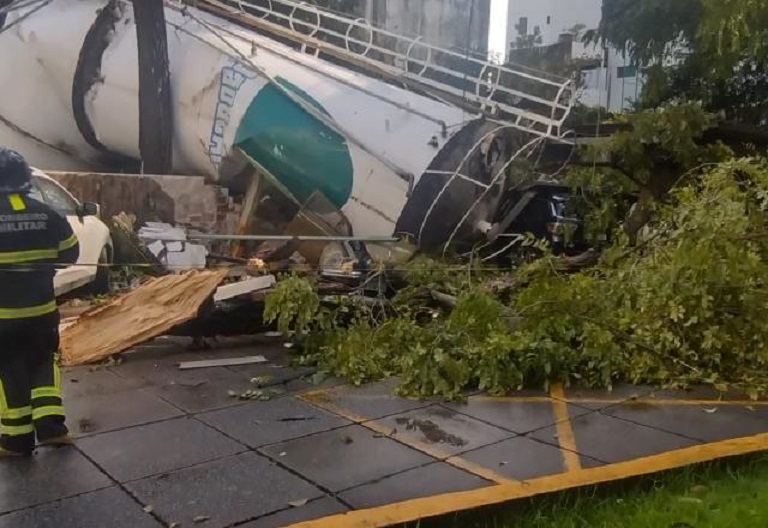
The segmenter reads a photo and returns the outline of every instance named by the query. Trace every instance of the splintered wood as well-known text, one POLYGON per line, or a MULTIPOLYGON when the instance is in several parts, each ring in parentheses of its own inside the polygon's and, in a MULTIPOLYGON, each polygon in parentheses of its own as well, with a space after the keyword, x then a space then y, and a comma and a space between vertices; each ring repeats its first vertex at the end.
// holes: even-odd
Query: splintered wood
POLYGON ((213 271, 195 271, 152 279, 134 290, 92 310, 80 315, 78 319, 61 330, 61 351, 63 364, 68 366, 94 363, 161 335, 176 326, 197 317, 200 307, 214 292, 227 274, 227 270, 213 271))

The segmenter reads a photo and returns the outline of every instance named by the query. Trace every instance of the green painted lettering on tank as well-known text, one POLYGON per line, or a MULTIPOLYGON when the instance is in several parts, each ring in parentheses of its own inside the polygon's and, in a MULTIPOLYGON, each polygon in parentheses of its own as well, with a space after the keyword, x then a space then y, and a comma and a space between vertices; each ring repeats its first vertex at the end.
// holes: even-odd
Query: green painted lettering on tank
MULTIPOLYGON (((345 205, 351 194, 354 172, 351 155, 345 138, 304 110, 273 84, 269 83, 254 98, 238 128, 234 143, 272 174, 302 203, 315 191, 319 191, 337 207, 345 205)), ((325 115, 329 115, 322 105, 305 92, 285 79, 279 77, 275 80, 284 88, 305 100, 325 115)))

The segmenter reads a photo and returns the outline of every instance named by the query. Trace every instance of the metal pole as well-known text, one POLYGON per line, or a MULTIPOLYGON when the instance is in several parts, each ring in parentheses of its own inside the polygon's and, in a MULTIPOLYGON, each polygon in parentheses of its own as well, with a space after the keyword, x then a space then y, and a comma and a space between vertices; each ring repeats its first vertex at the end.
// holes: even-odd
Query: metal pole
MULTIPOLYGON (((278 235, 274 236, 270 235, 221 235, 197 233, 189 233, 187 237, 189 240, 208 241, 260 241, 264 242, 271 241, 283 241, 288 242, 292 241, 303 242, 358 242, 381 243, 394 243, 400 241, 400 238, 390 237, 367 237, 363 236, 359 237, 327 236, 304 236, 278 235)), ((164 240, 161 238, 153 238, 153 240, 164 240)))

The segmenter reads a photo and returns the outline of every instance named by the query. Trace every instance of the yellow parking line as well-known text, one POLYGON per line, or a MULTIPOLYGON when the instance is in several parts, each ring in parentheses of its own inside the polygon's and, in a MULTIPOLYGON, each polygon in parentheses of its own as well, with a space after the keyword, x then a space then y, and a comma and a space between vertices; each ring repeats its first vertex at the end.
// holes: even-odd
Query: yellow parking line
POLYGON ((768 450, 768 433, 750 437, 728 440, 691 447, 621 463, 580 470, 563 474, 544 477, 522 482, 505 484, 469 491, 445 494, 393 504, 371 509, 356 511, 292 525, 290 528, 380 528, 492 505, 545 494, 651 474, 728 457, 744 455, 768 450))
POLYGON ((689 399, 654 398, 655 397, 651 396, 622 400, 606 400, 587 398, 569 398, 567 402, 577 404, 597 404, 604 403, 612 405, 624 404, 627 405, 647 405, 670 406, 703 406, 744 407, 763 407, 768 406, 768 401, 732 400, 689 399))
POLYGON ((565 469, 569 472, 576 471, 581 469, 581 461, 578 452, 576 440, 568 408, 568 404, 565 401, 565 394, 562 384, 554 384, 551 388, 550 393, 552 397, 552 402, 556 423, 557 438, 563 458, 565 469))
MULTIPOLYGON (((609 405, 628 404, 670 406, 696 406, 759 407, 768 407, 768 400, 752 400, 690 399, 656 398, 652 393, 647 395, 638 394, 637 396, 622 398, 568 397, 563 390, 558 399, 567 403, 582 404, 604 404, 609 405)), ((499 396, 477 395, 468 397, 469 402, 494 402, 547 403, 552 402, 553 396, 499 396)), ((310 398, 316 397, 321 398, 338 391, 340 387, 334 387, 329 389, 313 390, 298 394, 300 396, 310 398)), ((355 395, 355 399, 370 400, 380 400, 392 398, 387 394, 378 395, 362 395, 355 395)))

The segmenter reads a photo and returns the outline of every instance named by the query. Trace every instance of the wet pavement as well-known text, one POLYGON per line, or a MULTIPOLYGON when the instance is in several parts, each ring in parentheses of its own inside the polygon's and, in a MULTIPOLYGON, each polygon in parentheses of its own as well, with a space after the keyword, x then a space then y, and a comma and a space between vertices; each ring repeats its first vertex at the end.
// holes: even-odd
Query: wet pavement
POLYGON ((70 426, 78 438, 77 448, 40 450, 34 458, 0 463, 0 528, 191 527, 195 526, 265 528, 300 524, 307 527, 381 526, 588 484, 609 481, 717 458, 768 449, 768 401, 752 401, 737 395, 723 395, 704 389, 684 393, 657 391, 647 387, 619 387, 613 392, 567 390, 529 391, 505 399, 476 395, 464 404, 407 400, 393 396, 393 381, 357 388, 326 380, 320 388, 310 383, 311 369, 289 367, 289 354, 277 343, 264 339, 225 339, 209 351, 189 351, 184 340, 160 339, 126 354, 121 365, 71 368, 62 374, 70 426), (265 355, 267 364, 179 371, 180 361, 265 355), (268 401, 243 401, 238 395, 258 388, 268 401))

